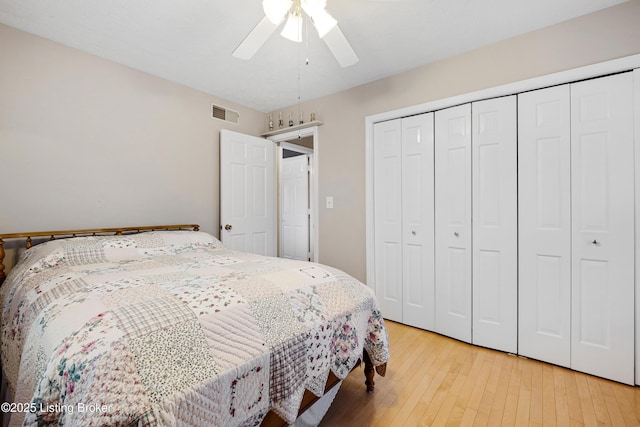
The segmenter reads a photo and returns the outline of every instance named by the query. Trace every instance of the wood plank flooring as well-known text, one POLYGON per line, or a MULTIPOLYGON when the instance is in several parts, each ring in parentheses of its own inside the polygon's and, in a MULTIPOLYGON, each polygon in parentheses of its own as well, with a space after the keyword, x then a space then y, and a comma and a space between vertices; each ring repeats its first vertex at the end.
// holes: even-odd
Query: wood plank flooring
POLYGON ((332 405, 320 426, 324 427, 343 426, 558 426, 640 426, 640 387, 632 387, 552 365, 470 345, 426 331, 387 321, 390 338, 391 357, 386 377, 376 376, 376 391, 372 394, 366 394, 363 369, 356 369, 345 380, 332 405))

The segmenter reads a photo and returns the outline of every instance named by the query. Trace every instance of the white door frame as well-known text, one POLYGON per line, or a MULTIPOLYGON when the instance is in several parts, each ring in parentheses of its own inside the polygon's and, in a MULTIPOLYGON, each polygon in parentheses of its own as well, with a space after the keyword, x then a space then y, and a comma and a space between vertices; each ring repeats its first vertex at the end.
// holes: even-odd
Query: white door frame
POLYGON ((282 163, 284 159, 284 150, 292 151, 304 155, 308 162, 307 182, 308 190, 308 222, 307 231, 309 240, 307 253, 309 259, 313 260, 313 239, 310 232, 315 228, 311 217, 311 213, 313 204, 312 200, 313 172, 311 169, 311 164, 314 152, 312 149, 289 142, 281 142, 277 148, 277 166, 278 174, 277 178, 278 196, 278 210, 277 214, 278 222, 278 256, 281 256, 283 238, 282 227, 282 206, 283 202, 282 185, 282 176, 283 170, 282 163))
POLYGON ((634 70, 635 84, 635 118, 636 198, 636 268, 635 285, 636 301, 635 314, 636 336, 635 375, 636 384, 640 384, 640 273, 640 225, 640 174, 637 167, 640 156, 640 112, 640 71, 640 54, 606 61, 503 85, 416 105, 372 115, 365 116, 365 153, 366 211, 366 280, 368 285, 377 292, 375 280, 374 245, 373 151, 374 123, 424 113, 466 103, 495 97, 515 94, 519 93, 606 75, 619 72, 634 70))
POLYGON ((636 213, 635 222, 636 237, 635 244, 636 265, 635 288, 635 314, 636 321, 635 326, 635 364, 636 368, 635 373, 635 383, 640 385, 640 272, 638 266, 640 266, 640 171, 637 169, 640 164, 640 68, 634 69, 634 91, 635 103, 634 107, 635 119, 635 163, 636 167, 635 172, 635 189, 636 193, 635 206, 636 213))
MULTIPOLYGON (((296 151, 304 152, 305 147, 286 143, 297 138, 313 137, 313 150, 309 150, 311 155, 311 166, 310 207, 311 211, 310 234, 311 260, 318 263, 319 255, 319 250, 318 199, 318 186, 319 178, 318 173, 319 151, 318 125, 302 129, 298 129, 268 137, 268 139, 279 145, 278 162, 278 171, 279 169, 279 161, 281 157, 282 147, 296 151)), ((279 187, 279 173, 278 175, 278 189, 279 187)), ((280 219, 278 214, 278 224, 280 219)))

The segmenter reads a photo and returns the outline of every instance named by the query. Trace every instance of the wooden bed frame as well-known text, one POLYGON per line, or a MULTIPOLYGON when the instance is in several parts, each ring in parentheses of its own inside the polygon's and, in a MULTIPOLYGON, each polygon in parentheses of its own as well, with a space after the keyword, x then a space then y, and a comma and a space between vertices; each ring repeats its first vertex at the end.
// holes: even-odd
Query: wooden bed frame
MULTIPOLYGON (((199 224, 180 224, 174 225, 130 227, 88 229, 30 232, 20 233, 0 234, 0 287, 6 278, 4 259, 6 255, 4 248, 4 241, 12 239, 24 239, 24 247, 28 249, 43 241, 70 238, 84 236, 136 234, 149 231, 188 230, 199 231, 199 224), (33 241, 34 237, 37 241, 33 241)), ((374 378, 376 372, 383 377, 386 372, 386 364, 374 367, 366 351, 363 351, 363 358, 355 365, 354 370, 364 362, 365 385, 368 393, 373 393, 375 385, 374 378)), ((288 425, 278 414, 270 411, 262 422, 261 427, 278 427, 288 425)), ((319 398, 309 391, 305 390, 299 412, 299 416, 315 403, 319 398)), ((325 388, 325 394, 339 383, 339 379, 330 371, 325 388)))

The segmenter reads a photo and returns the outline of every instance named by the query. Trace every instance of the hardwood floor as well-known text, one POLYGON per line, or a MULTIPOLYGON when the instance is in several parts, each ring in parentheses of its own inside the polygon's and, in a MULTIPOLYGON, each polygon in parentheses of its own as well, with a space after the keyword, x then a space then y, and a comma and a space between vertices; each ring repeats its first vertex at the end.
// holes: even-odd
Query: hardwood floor
POLYGON ((390 337, 391 355, 386 377, 376 376, 376 391, 372 394, 366 394, 362 369, 357 369, 346 378, 332 405, 320 426, 545 426, 640 426, 640 387, 632 387, 552 365, 470 345, 426 331, 387 321, 387 326, 390 337))

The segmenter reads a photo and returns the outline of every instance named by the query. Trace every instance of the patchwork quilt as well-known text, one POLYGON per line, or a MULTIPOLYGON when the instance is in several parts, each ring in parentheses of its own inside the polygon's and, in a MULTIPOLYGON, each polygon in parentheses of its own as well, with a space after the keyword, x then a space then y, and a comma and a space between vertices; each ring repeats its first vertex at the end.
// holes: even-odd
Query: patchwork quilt
POLYGON ((350 372, 365 348, 376 366, 386 363, 389 357, 387 332, 372 290, 344 272, 323 265, 255 255, 230 250, 206 232, 166 231, 122 236, 81 237, 44 243, 29 249, 11 271, 0 292, 2 312, 2 367, 14 399, 2 412, 11 412, 10 424, 84 426, 111 425, 176 425, 211 426, 258 425, 270 409, 289 423, 294 423, 305 388, 321 397, 330 371, 342 379, 350 372))

